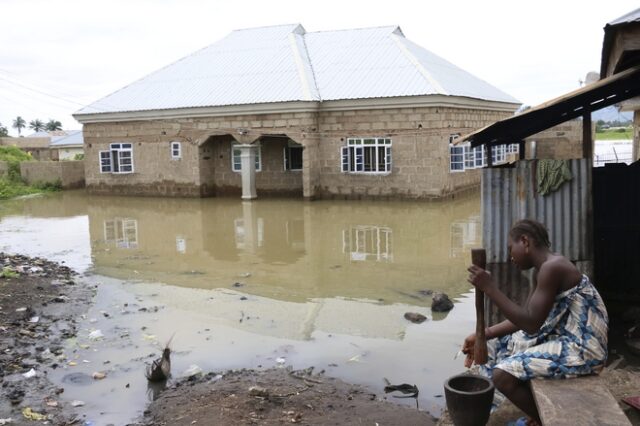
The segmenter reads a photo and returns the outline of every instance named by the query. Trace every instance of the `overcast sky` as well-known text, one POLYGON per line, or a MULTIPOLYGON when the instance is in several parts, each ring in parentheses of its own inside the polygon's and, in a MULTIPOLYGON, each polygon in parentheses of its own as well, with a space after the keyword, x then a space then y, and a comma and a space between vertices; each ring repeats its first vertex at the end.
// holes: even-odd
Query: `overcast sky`
MULTIPOLYGON (((399 25, 407 38, 510 94, 525 104, 535 105, 577 88, 588 71, 599 71, 604 24, 638 7, 637 0, 611 0, 599 3, 597 8, 585 0, 494 1, 462 0, 425 1, 393 0, 388 1, 368 0, 70 0, 0 0, 2 16, 0 31, 0 123, 9 128, 11 136, 18 133, 10 126, 19 114, 28 122, 37 118, 46 121, 51 118, 61 121, 65 130, 82 128, 70 115, 82 107, 172 62, 222 38, 232 30, 257 26, 301 23, 308 32, 374 26, 399 25)), ((28 128, 22 134, 32 133, 28 128)))

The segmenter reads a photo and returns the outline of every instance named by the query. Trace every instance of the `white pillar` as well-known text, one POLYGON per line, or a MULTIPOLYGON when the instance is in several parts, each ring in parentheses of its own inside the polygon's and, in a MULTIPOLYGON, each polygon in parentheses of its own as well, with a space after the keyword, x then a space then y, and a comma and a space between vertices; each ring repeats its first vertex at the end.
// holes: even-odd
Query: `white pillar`
POLYGON ((242 200, 249 200, 257 198, 255 178, 256 169, 255 168, 255 162, 257 145, 249 144, 235 145, 235 148, 240 149, 241 165, 242 191, 242 200))

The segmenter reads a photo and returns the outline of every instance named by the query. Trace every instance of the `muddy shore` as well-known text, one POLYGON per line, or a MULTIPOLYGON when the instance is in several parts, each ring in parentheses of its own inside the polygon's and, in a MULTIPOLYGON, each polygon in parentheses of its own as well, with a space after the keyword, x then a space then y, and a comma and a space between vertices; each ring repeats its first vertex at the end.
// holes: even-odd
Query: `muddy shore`
MULTIPOLYGON (((78 335, 78 321, 93 303, 96 288, 87 284, 69 267, 43 259, 0 253, 0 349, 0 377, 1 381, 0 424, 21 425, 44 423, 55 425, 101 425, 100 419, 87 419, 77 412, 75 405, 80 402, 65 398, 64 386, 56 386, 47 378, 51 371, 75 363, 72 350, 66 342, 78 335)), ((331 424, 393 424, 400 418, 404 424, 435 425, 435 419, 427 412, 394 403, 391 395, 376 395, 364 388, 309 370, 296 372, 283 368, 272 368, 265 370, 244 370, 198 374, 186 379, 172 381, 149 406, 143 419, 131 419, 131 425, 229 424, 270 424, 297 423, 310 425, 331 424)))

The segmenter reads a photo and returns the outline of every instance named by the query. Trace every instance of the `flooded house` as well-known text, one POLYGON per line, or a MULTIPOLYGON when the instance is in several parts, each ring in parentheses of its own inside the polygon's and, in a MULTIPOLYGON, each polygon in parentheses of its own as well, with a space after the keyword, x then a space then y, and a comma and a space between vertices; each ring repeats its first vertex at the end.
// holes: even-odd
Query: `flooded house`
MULTIPOLYGON (((447 196, 479 185, 483 155, 452 143, 458 136, 513 115, 519 105, 518 100, 407 39, 398 26, 314 32, 307 32, 300 24, 234 30, 223 39, 153 73, 81 109, 73 116, 84 125, 85 174, 87 188, 91 193, 198 197, 241 194, 244 200, 269 195, 328 198, 428 199, 447 196)), ((493 150, 494 163, 504 162, 520 148, 516 145, 493 150)))

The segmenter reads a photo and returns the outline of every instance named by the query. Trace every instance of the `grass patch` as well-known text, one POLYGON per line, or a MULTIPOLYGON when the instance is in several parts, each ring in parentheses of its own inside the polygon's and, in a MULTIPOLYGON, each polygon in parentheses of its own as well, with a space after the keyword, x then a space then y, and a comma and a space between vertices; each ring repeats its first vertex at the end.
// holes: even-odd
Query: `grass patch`
POLYGON ((19 276, 19 274, 8 267, 4 267, 0 272, 0 278, 15 278, 19 276))
POLYGON ((619 129, 614 129, 597 131, 595 135, 596 140, 633 140, 632 128, 621 128, 619 129))

